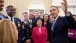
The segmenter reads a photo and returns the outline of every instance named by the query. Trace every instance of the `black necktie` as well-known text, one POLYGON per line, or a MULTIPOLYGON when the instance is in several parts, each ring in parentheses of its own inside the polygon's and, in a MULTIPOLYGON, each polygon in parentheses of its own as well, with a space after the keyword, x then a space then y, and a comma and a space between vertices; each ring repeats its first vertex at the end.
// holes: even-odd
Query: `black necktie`
POLYGON ((13 23, 13 18, 11 16, 11 20, 13 23))

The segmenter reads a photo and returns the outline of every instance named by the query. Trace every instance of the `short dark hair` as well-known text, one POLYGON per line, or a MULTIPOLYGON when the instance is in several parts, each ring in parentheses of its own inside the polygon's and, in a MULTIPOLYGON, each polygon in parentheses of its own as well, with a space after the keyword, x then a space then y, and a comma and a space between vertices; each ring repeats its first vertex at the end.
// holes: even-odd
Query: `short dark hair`
POLYGON ((36 10, 35 12, 34 10, 34 15, 36 11, 37 12, 40 14, 40 12, 36 10))
POLYGON ((11 7, 12 7, 14 6, 10 5, 6 7, 6 11, 7 10, 11 7))
POLYGON ((21 15, 27 14, 29 13, 25 12, 21 15))
POLYGON ((52 6, 49 8, 54 7, 58 10, 58 7, 56 6, 52 6))
POLYGON ((22 13, 25 14, 29 14, 26 12, 22 13))
POLYGON ((39 20, 43 21, 42 20, 41 18, 37 18, 35 21, 35 27, 37 26, 36 22, 39 20))

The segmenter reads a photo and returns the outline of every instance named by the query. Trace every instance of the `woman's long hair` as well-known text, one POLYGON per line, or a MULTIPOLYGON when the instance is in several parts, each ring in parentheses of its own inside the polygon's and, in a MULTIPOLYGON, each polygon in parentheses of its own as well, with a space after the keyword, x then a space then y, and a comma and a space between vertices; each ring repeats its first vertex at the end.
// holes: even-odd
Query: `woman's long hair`
POLYGON ((48 15, 47 25, 49 22, 49 15, 48 14, 44 14, 43 17, 42 23, 44 24, 44 16, 47 15, 48 15))
POLYGON ((7 19, 3 20, 0 22, 0 43, 17 43, 17 37, 15 36, 16 34, 15 35, 16 27, 14 24, 14 23, 7 19))

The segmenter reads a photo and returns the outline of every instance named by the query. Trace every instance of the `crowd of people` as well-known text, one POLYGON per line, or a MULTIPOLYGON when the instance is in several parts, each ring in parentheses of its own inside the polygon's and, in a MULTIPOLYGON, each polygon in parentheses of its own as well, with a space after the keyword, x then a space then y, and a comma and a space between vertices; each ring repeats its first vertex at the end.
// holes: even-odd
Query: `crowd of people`
MULTIPOLYGON (((22 20, 16 17, 14 17, 15 11, 15 10, 14 6, 10 5, 6 7, 6 10, 7 14, 5 17, 1 12, 0 15, 0 43, 76 43, 76 15, 71 15, 73 14, 69 11, 68 10, 67 0, 63 0, 62 7, 63 12, 64 10, 65 16, 63 17, 59 16, 59 11, 58 7, 54 6, 51 6, 50 9, 50 14, 44 14, 42 19, 40 16, 40 12, 38 11, 33 12, 35 13, 30 12, 29 14, 26 12, 23 13, 22 16, 23 17, 22 20)), ((0 0, 0 11, 2 11, 4 4, 4 0, 0 0)))

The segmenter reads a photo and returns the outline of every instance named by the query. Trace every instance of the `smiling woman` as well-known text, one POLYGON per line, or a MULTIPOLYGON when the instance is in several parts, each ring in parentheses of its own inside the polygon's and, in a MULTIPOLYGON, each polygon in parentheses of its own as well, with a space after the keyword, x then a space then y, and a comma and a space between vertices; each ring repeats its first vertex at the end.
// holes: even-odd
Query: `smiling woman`
POLYGON ((32 36, 34 43, 47 43, 47 38, 48 34, 47 36, 47 31, 46 27, 42 26, 42 20, 43 19, 39 18, 37 19, 35 25, 36 23, 36 27, 34 27, 32 32, 32 36))

